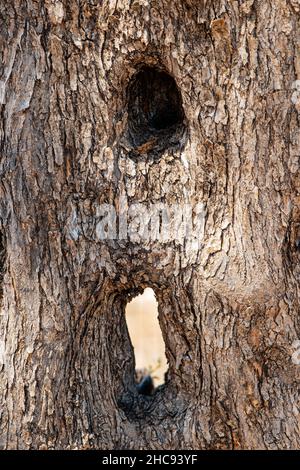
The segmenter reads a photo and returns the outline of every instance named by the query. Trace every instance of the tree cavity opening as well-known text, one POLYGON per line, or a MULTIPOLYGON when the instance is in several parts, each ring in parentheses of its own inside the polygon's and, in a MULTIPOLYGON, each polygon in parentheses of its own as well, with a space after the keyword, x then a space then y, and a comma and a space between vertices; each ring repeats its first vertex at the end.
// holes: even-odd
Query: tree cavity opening
POLYGON ((141 153, 157 152, 180 143, 185 129, 185 116, 183 111, 181 94, 174 79, 167 73, 152 67, 144 66, 132 79, 128 88, 128 125, 129 139, 132 145, 141 153))
POLYGON ((165 354, 165 346, 158 318, 158 306, 154 292, 151 288, 146 288, 142 294, 137 296, 127 304, 125 313, 127 325, 135 356, 135 378, 138 392, 143 395, 151 395, 156 387, 164 383, 165 379, 165 374, 168 368, 167 361, 165 354))

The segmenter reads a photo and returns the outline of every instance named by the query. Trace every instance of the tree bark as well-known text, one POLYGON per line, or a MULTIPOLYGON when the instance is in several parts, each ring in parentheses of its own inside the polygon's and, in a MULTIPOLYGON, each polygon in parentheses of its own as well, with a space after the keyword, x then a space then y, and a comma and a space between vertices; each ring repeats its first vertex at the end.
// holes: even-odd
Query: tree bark
POLYGON ((0 0, 1 29, 0 96, 1 113, 0 142, 0 449, 91 449, 294 449, 299 447, 299 363, 295 355, 300 337, 299 310, 300 182, 299 175, 300 141, 299 122, 300 100, 299 23, 300 5, 298 0, 233 1, 191 0, 44 0, 0 0), (118 208, 140 203, 148 205, 161 203, 202 205, 206 211, 203 238, 196 251, 189 245, 168 241, 110 238, 103 240, 99 235, 102 203, 118 208), (134 356, 127 330, 124 312, 127 300, 146 287, 152 287, 156 293, 169 368, 165 384, 148 397, 138 394, 134 380, 134 356), (157 119, 147 135, 147 113, 163 99, 162 92, 154 101, 144 96, 143 77, 137 73, 153 69, 153 83, 160 85, 178 111, 169 127, 157 119))

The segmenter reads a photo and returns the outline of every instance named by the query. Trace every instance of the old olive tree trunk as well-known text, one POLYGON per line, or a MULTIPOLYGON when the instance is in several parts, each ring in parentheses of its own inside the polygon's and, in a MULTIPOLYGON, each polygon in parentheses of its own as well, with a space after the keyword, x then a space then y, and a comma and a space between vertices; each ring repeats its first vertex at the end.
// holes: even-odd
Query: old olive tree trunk
POLYGON ((88 448, 207 449, 292 449, 300 446, 299 408, 300 334, 299 310, 300 242, 300 133, 299 128, 300 94, 299 0, 60 0, 0 0, 0 102, 1 106, 0 143, 0 449, 88 448), (123 314, 127 301, 146 287, 154 288, 159 304, 159 315, 169 366, 165 384, 148 397, 138 394, 134 377, 134 355, 123 314), (160 212, 158 231, 147 238, 141 229, 148 228, 149 216, 158 205, 190 209, 192 240, 159 237, 163 218, 160 212), (116 210, 110 221, 103 208, 116 210))

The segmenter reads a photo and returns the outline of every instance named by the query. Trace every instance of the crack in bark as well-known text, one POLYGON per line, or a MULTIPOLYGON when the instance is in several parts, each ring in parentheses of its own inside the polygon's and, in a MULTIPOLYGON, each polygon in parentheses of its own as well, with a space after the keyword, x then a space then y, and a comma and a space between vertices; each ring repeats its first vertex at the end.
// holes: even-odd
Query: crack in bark
POLYGON ((0 232, 0 307, 2 306, 3 294, 3 283, 5 271, 6 253, 6 242, 4 234, 1 230, 0 232))

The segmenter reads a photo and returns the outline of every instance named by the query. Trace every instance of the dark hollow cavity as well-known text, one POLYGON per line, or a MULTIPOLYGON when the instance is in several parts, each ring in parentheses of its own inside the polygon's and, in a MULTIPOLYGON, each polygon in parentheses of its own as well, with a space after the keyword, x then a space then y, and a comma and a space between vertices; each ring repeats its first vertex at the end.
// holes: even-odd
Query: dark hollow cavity
POLYGON ((174 79, 167 73, 151 67, 143 67, 132 79, 128 88, 128 124, 129 140, 132 146, 142 153, 146 153, 164 150, 166 148, 178 144, 182 138, 185 128, 185 118, 182 103, 181 95, 174 79))

